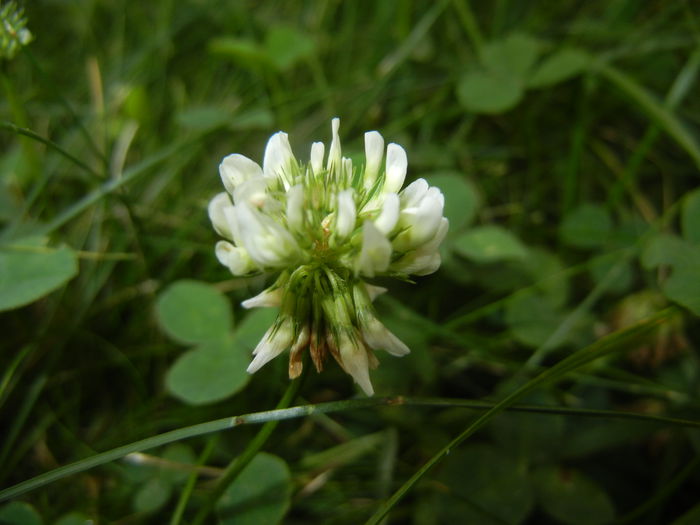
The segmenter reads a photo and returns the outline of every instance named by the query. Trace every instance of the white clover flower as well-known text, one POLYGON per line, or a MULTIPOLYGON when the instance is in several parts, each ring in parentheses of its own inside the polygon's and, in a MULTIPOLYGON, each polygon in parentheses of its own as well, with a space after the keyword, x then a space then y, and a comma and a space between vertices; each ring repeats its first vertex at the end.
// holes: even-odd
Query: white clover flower
POLYGON ((371 302, 386 289, 366 283, 365 278, 391 276, 406 280, 409 275, 427 275, 437 270, 440 264, 439 246, 448 231, 448 220, 443 217, 444 197, 439 189, 420 178, 401 191, 407 172, 407 154, 401 146, 391 143, 385 149, 383 137, 375 130, 365 133, 365 165, 359 168, 342 155, 339 133, 339 118, 332 119, 332 139, 324 166, 325 145, 320 142, 312 143, 309 163, 296 160, 286 133, 278 132, 269 139, 261 166, 239 153, 224 157, 219 169, 226 192, 216 195, 209 204, 209 216, 216 232, 225 239, 216 243, 216 257, 236 276, 270 272, 281 272, 274 284, 257 296, 242 302, 245 308, 279 306, 281 314, 256 347, 248 372, 252 373, 286 350, 290 350, 289 375, 294 379, 302 372, 304 351, 307 347, 315 366, 320 372, 329 353, 368 395, 374 393, 368 371, 379 363, 372 352, 380 349, 398 357, 409 353, 409 349, 378 320, 371 302))

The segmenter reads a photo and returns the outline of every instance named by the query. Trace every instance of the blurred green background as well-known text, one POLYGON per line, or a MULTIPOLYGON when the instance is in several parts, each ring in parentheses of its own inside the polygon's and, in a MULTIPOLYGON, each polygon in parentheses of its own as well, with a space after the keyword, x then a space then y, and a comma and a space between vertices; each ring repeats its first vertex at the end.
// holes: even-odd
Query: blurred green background
MULTIPOLYGON (((330 141, 330 118, 340 116, 344 154, 362 161, 364 131, 376 129, 409 152, 408 181, 422 176, 443 189, 450 226, 440 272, 412 283, 381 282, 390 292, 376 301, 382 321, 413 349, 403 360, 383 356, 373 379, 378 395, 450 398, 440 407, 380 406, 284 421, 225 493, 205 523, 362 523, 415 471, 479 416, 455 400, 497 401, 562 359, 609 336, 608 354, 519 400, 526 404, 562 407, 559 414, 509 411, 491 420, 429 473, 390 511, 389 522, 422 525, 449 523, 503 524, 700 523, 699 416, 700 212, 697 74, 700 66, 700 4, 690 0, 534 1, 204 1, 47 0, 22 3, 33 42, 0 62, 3 97, 0 101, 0 332, 0 487, 5 488, 64 464, 159 433, 204 421, 274 408, 288 385, 285 359, 278 359, 250 378, 245 372, 251 351, 275 312, 244 312, 239 302, 262 289, 266 278, 233 279, 214 257, 215 234, 205 213, 208 200, 221 189, 217 164, 234 151, 261 162, 266 139, 278 129, 288 132, 297 157, 306 161, 312 140, 330 141), (661 324, 641 337, 626 337, 628 326, 660 312, 661 324), (628 414, 674 416, 674 423, 623 419, 628 414), (607 411, 581 417, 580 407, 607 411)), ((248 427, 186 440, 52 482, 0 507, 0 524, 191 523, 209 500, 221 470, 253 440, 260 427, 248 427)), ((333 365, 305 378, 295 404, 341 401, 358 395, 349 377, 333 365)))

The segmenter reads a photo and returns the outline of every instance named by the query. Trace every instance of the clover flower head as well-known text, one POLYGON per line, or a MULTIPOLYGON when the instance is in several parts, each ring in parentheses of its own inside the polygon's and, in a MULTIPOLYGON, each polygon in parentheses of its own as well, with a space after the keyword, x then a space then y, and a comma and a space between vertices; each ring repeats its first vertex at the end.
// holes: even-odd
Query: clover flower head
POLYGON ((27 20, 24 14, 24 10, 13 0, 11 0, 0 7, 0 57, 11 59, 14 57, 21 47, 26 45, 34 38, 26 27, 27 20))
POLYGON ((365 133, 365 164, 356 167, 350 159, 342 156, 339 134, 339 118, 331 122, 332 138, 327 155, 323 142, 312 143, 309 161, 305 163, 294 157, 286 132, 277 132, 267 142, 262 166, 240 154, 229 155, 220 163, 219 170, 225 190, 211 200, 208 211, 213 227, 224 240, 218 242, 215 249, 217 259, 237 277, 265 272, 279 274, 275 282, 260 294, 243 302, 245 308, 279 306, 280 314, 256 348, 248 372, 252 373, 283 352, 289 350, 289 377, 297 377, 302 371, 303 351, 307 349, 316 368, 319 372, 330 354, 368 395, 374 393, 368 371, 379 363, 372 351, 380 349, 398 357, 409 353, 409 349, 378 320, 371 301, 386 290, 370 284, 365 280, 386 275, 406 280, 411 275, 425 275, 435 272, 440 264, 439 245, 447 233, 448 221, 443 215, 444 197, 440 190, 419 178, 402 190, 407 170, 407 156, 403 147, 392 143, 384 148, 384 139, 376 130, 365 133))

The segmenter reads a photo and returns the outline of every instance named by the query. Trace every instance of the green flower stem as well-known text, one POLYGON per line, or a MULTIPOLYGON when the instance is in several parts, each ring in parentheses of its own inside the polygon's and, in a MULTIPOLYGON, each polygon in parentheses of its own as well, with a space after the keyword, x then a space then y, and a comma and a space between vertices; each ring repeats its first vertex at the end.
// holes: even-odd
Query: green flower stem
POLYGON ((137 178, 167 159, 181 151, 197 139, 189 141, 185 141, 168 146, 162 149, 158 152, 148 157, 136 165, 126 170, 121 177, 109 180, 104 183, 81 199, 70 206, 51 221, 37 231, 37 235, 45 235, 54 231, 65 224, 105 196, 114 192, 126 184, 137 178))
POLYGON ((61 104, 70 115, 77 123, 80 132, 91 150, 102 163, 106 172, 108 165, 108 160, 104 153, 98 147, 92 136, 70 104, 57 90, 53 89, 55 83, 52 79, 39 63, 27 46, 21 48, 25 56, 36 70, 45 84, 57 97, 61 104))
MULTIPOLYGON (((210 495, 193 520, 191 525, 200 525, 205 522, 226 489, 236 478, 257 454, 267 441, 278 424, 280 420, 268 420, 240 455, 230 462, 219 479, 210 495)), ((276 409, 286 409, 294 400, 307 373, 302 373, 302 376, 290 382, 276 409)), ((303 370, 306 372, 309 367, 307 363, 303 370)))
POLYGON ((79 167, 87 172, 95 178, 103 178, 100 174, 92 168, 54 142, 41 136, 30 129, 18 126, 10 122, 4 121, 0 123, 0 128, 1 128, 32 139, 53 149, 59 153, 79 167))
POLYGON ((611 65, 602 61, 594 63, 594 70, 615 86, 637 104, 642 111, 674 140, 692 159, 697 167, 700 167, 700 147, 694 137, 680 119, 664 104, 655 99, 649 91, 633 79, 611 65))
MULTIPOLYGON (((178 525, 180 524, 186 508, 187 504, 196 484, 199 474, 198 470, 193 470, 187 480, 178 500, 177 504, 170 521, 170 525, 178 525)), ((198 459, 197 465, 201 466, 205 465, 209 457, 213 451, 217 442, 218 434, 210 438, 198 459)))
POLYGON ((561 379, 564 375, 586 364, 599 358, 628 348, 628 344, 651 331, 668 319, 678 310, 674 307, 670 307, 624 330, 616 332, 600 339, 594 343, 577 351, 544 371, 507 396, 479 417, 462 432, 432 457, 405 482, 387 501, 382 504, 366 523, 366 525, 378 525, 388 513, 419 480, 445 457, 449 454, 452 449, 458 446, 494 417, 512 405, 519 399, 531 392, 541 385, 561 379))
MULTIPOLYGON (((638 193, 637 182, 637 173, 647 155, 659 136, 660 130, 657 124, 653 123, 647 127, 644 135, 625 166, 621 179, 616 183, 608 197, 608 205, 612 210, 617 206, 626 186, 638 193)), ((692 53, 671 87, 664 101, 664 107, 670 110, 674 110, 692 89, 700 69, 700 49, 692 53)))
MULTIPOLYGON (((50 471, 0 491, 0 502, 8 500, 67 477, 105 464, 122 458, 131 453, 140 452, 191 438, 234 428, 239 426, 300 418, 313 415, 340 412, 357 409, 398 406, 455 407, 481 411, 491 411, 497 407, 494 403, 472 400, 441 398, 416 398, 397 396, 388 397, 366 398, 298 406, 223 418, 174 430, 131 443, 75 462, 50 471)), ((690 428, 700 428, 700 421, 687 419, 638 413, 607 410, 531 405, 511 405, 498 410, 579 417, 599 417, 613 419, 624 419, 690 428)))

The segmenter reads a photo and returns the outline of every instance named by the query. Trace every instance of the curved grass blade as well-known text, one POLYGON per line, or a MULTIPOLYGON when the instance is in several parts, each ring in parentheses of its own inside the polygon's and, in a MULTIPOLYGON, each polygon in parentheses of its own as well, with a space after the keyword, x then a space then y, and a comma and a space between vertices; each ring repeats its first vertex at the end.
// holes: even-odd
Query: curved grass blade
POLYGON ((404 483, 387 501, 382 504, 366 523, 368 525, 378 525, 386 515, 423 476, 449 454, 451 450, 459 445, 483 426, 496 415, 505 410, 516 401, 534 390, 541 385, 558 380, 568 373, 592 361, 604 356, 613 354, 625 348, 632 341, 644 335, 661 324, 668 319, 677 311, 677 307, 670 307, 649 318, 627 328, 604 337, 592 344, 579 350, 541 373, 510 394, 478 418, 465 430, 451 441, 429 460, 404 483))
POLYGON ((265 411, 219 419, 170 431, 103 452, 50 471, 0 491, 0 502, 13 498, 69 476, 88 470, 122 458, 132 453, 144 451, 186 439, 221 431, 248 424, 259 424, 271 421, 278 421, 356 409, 387 406, 461 407, 466 409, 491 412, 496 409, 519 412, 586 417, 601 417, 613 419, 627 419, 659 424, 700 429, 700 421, 639 413, 592 409, 530 405, 518 405, 502 407, 503 401, 497 405, 482 401, 442 398, 408 398, 399 396, 377 398, 359 399, 298 406, 285 409, 265 411))

